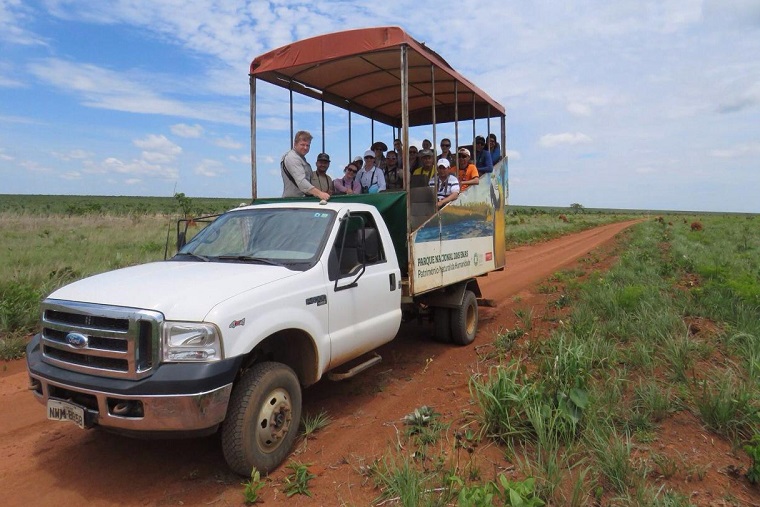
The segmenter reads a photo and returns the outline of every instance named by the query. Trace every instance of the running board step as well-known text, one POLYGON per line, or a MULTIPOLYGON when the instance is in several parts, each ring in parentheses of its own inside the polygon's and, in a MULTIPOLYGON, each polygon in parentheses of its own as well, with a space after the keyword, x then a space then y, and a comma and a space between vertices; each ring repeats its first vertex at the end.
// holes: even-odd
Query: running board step
POLYGON ((338 381, 350 378, 382 361, 382 357, 374 351, 367 359, 357 364, 355 364, 357 360, 361 360, 361 357, 347 364, 350 365, 355 365, 346 371, 342 372, 329 372, 327 378, 333 381, 338 381))

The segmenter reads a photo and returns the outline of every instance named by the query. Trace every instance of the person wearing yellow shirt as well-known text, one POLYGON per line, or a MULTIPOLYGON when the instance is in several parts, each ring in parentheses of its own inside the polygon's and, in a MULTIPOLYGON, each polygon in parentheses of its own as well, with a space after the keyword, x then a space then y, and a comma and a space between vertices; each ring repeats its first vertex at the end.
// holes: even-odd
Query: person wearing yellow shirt
POLYGON ((432 179, 436 174, 436 169, 434 165, 433 154, 432 150, 424 149, 419 152, 421 162, 421 166, 417 168, 413 171, 412 176, 424 176, 426 180, 432 179))

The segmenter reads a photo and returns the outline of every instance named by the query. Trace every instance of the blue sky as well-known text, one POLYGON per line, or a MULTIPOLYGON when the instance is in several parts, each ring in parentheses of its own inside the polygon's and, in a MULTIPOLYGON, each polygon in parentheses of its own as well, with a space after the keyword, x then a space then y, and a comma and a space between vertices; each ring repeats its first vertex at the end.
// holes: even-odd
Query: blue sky
MULTIPOLYGON (((554 2, 497 0, 377 1, 353 0, 310 1, 62 0, 0 0, 0 194, 76 194, 170 196, 176 191, 199 197, 250 197, 250 165, 248 67, 253 57, 297 39, 334 31, 371 26, 398 25, 437 51, 454 67, 506 107, 511 204, 655 209, 760 212, 760 0, 638 0, 554 2)), ((278 195, 282 188, 276 166, 290 144, 287 93, 265 84, 259 86, 259 196, 278 195)), ((348 154, 345 131, 346 113, 327 107, 326 139, 321 139, 318 102, 297 100, 298 129, 307 128, 318 134, 307 157, 313 163, 323 143, 334 158, 330 173, 338 177, 348 154)), ((369 123, 353 115, 352 153, 361 153, 371 141, 369 123)), ((391 128, 375 124, 375 138, 391 144, 391 128)), ((415 128, 411 138, 418 146, 431 132, 415 128)), ((453 135, 453 126, 443 125, 437 135, 453 135)), ((484 134, 487 125, 478 123, 475 130, 484 134)))

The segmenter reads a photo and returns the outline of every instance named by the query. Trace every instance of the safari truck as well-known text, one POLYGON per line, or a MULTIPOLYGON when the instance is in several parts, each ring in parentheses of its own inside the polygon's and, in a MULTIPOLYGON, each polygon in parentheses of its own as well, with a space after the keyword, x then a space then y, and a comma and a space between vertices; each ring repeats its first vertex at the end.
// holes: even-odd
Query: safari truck
MULTIPOLYGON (((357 374, 381 360, 375 350, 396 337, 403 318, 429 318, 438 340, 466 346, 474 340, 478 323, 479 277, 505 266, 504 216, 507 174, 506 160, 452 202, 437 210, 435 189, 405 177, 403 190, 361 195, 336 196, 325 202, 313 198, 265 199, 257 197, 256 86, 261 79, 291 92, 298 93, 346 110, 349 116, 357 114, 388 126, 408 147, 410 126, 430 126, 435 146, 437 123, 454 123, 458 147, 460 122, 473 121, 473 138, 475 120, 501 119, 501 147, 505 147, 505 109, 456 71, 437 54, 395 26, 334 33, 298 41, 255 58, 250 67, 251 113, 252 203, 216 216, 178 223, 177 253, 165 260, 103 273, 74 282, 53 292, 41 303, 41 331, 26 348, 31 391, 46 408, 48 419, 73 423, 81 428, 99 427, 133 436, 201 435, 220 431, 225 460, 240 475, 273 470, 287 457, 299 431, 303 389, 325 376, 337 381, 357 374)), ((361 146, 369 146, 375 139, 364 139, 361 146)), ((404 153, 404 168, 411 163, 404 153)))

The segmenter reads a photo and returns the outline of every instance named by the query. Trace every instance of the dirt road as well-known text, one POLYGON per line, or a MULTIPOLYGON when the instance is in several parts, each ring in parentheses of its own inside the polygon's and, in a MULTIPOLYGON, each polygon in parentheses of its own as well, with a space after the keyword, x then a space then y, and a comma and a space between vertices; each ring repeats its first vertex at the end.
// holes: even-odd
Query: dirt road
MULTIPOLYGON (((0 488, 3 505, 31 506, 118 505, 242 505, 241 479, 227 472, 217 437, 192 440, 137 441, 95 430, 83 431, 71 425, 47 421, 43 408, 28 391, 23 361, 0 366, 0 488)), ((367 505, 378 494, 362 474, 363 467, 383 455, 397 440, 401 418, 422 405, 432 405, 448 422, 461 418, 462 413, 472 409, 467 384, 469 377, 478 366, 478 346, 460 348, 441 345, 429 339, 429 326, 413 323, 404 325, 397 340, 379 350, 385 361, 357 377, 340 383, 324 380, 304 392, 305 414, 328 413, 333 422, 314 437, 299 443, 292 459, 311 464, 313 497, 297 496, 287 499, 280 484, 289 471, 283 466, 270 477, 271 482, 261 491, 267 505, 367 505)), ((485 297, 496 301, 496 308, 484 308, 476 345, 490 341, 496 328, 514 322, 513 298, 601 245, 610 243, 615 235, 634 223, 626 222, 597 228, 538 245, 507 251, 507 269, 479 280, 485 297)))

